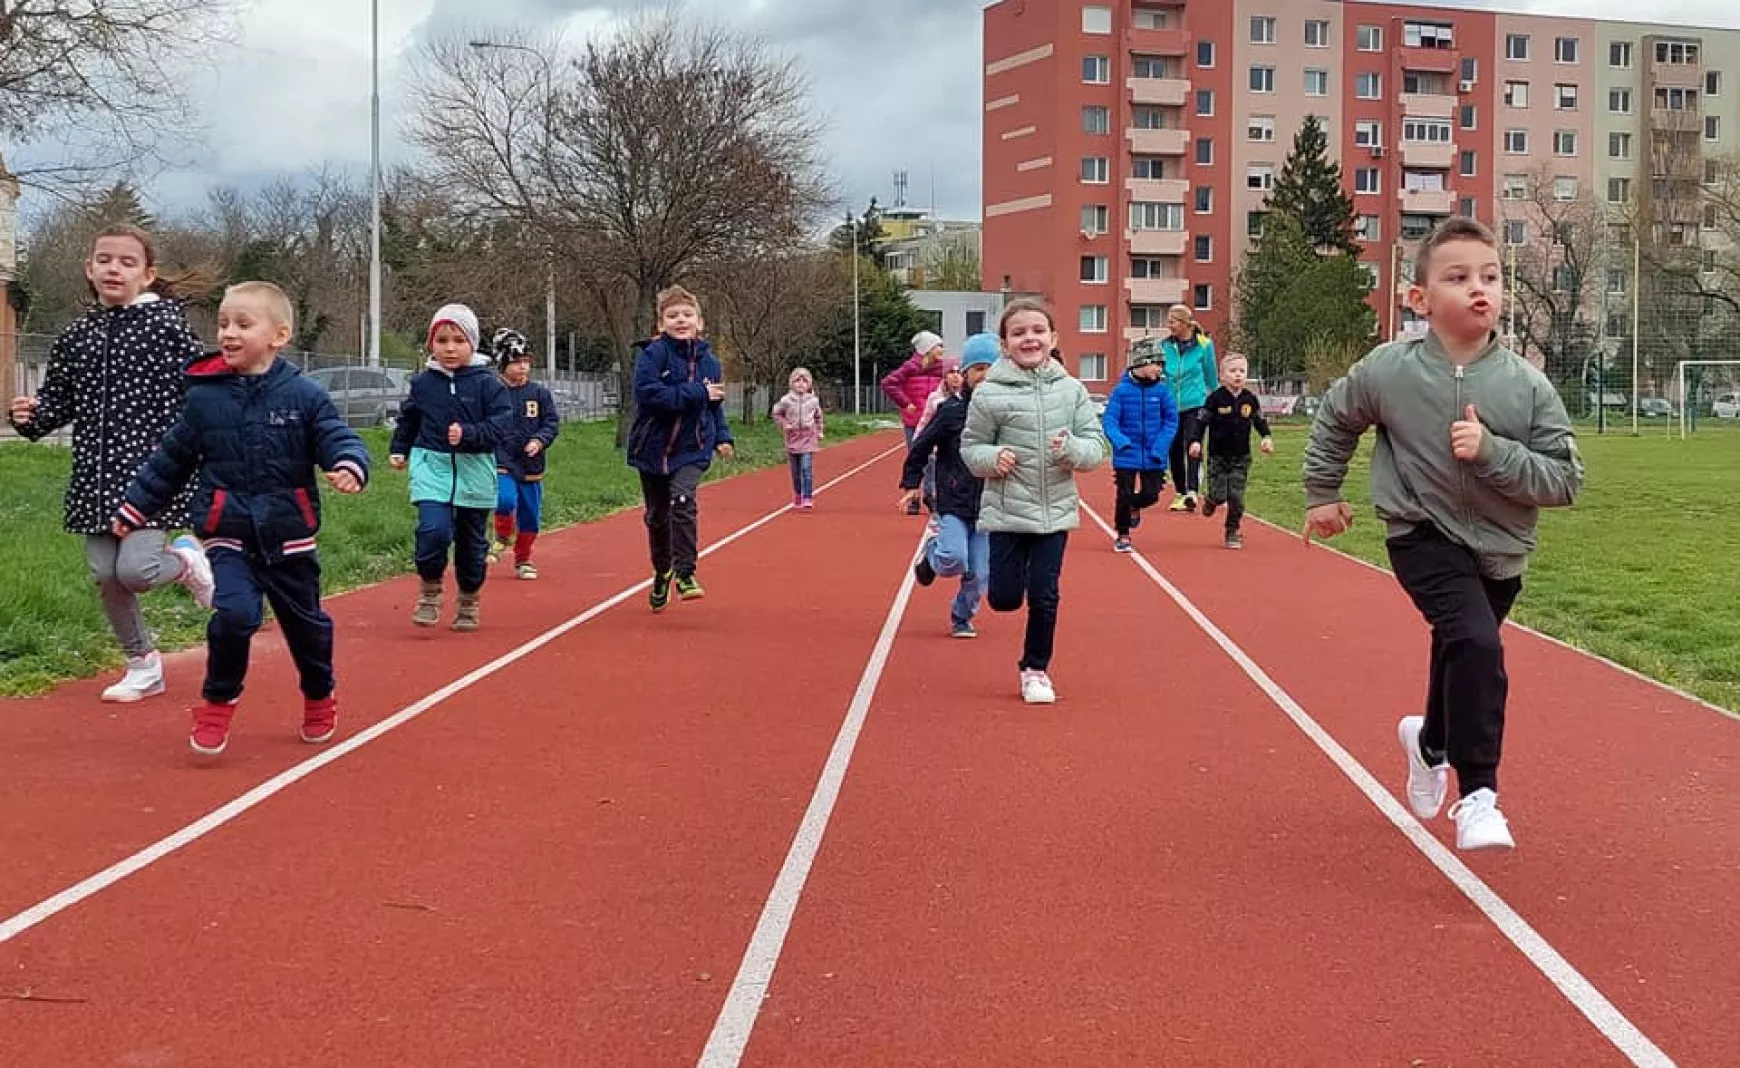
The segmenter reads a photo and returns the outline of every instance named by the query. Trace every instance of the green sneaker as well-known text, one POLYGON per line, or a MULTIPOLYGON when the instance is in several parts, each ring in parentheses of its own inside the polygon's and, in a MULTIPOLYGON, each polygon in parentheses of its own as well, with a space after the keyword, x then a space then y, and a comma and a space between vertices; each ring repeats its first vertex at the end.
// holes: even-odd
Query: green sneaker
POLYGON ((672 579, 672 572, 666 571, 655 574, 649 594, 649 605, 654 613, 663 611, 669 603, 670 586, 672 579))
POLYGON ((684 601, 702 599, 706 593, 694 575, 676 577, 675 583, 679 598, 684 601))

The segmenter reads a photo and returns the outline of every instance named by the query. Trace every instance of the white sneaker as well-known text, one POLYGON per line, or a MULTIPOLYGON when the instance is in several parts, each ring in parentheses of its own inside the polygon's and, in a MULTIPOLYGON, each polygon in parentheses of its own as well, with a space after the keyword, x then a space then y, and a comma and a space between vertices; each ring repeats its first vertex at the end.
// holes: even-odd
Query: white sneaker
POLYGON ((1406 793, 1408 802, 1414 814, 1421 820, 1434 819, 1442 809, 1448 790, 1448 765, 1433 767, 1426 765, 1418 743, 1424 722, 1423 716, 1410 716, 1400 719, 1397 729, 1398 739, 1406 754, 1408 772, 1406 793))
POLYGON ((1023 702, 1030 704, 1054 704, 1057 698, 1051 681, 1045 671, 1023 670, 1021 674, 1021 691, 1023 702))
POLYGON ((175 538, 170 547, 184 563, 184 570, 179 582, 186 587, 193 599, 200 607, 208 609, 212 608, 215 584, 212 568, 201 543, 190 534, 175 538))
POLYGON ((1494 848, 1513 849, 1515 844, 1506 819, 1497 807, 1497 795, 1492 789, 1482 788, 1463 798, 1450 808, 1450 815, 1457 825, 1457 848, 1464 850, 1474 850, 1494 848))
POLYGON ((154 651, 143 657, 128 659, 126 672, 123 678, 103 691, 101 698, 104 702, 117 703, 132 703, 164 693, 165 685, 161 653, 154 651))

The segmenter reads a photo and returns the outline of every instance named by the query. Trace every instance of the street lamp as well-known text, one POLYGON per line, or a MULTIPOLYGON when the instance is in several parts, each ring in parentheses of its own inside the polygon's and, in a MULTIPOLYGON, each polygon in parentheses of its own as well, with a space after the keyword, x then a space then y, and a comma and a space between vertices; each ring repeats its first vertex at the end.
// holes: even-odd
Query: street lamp
POLYGON ((371 221, 369 283, 369 323, 366 360, 367 366, 378 367, 381 363, 381 306, 382 302, 381 261, 381 196, 379 69, 379 0, 372 0, 371 7, 371 221))
POLYGON ((860 301, 859 290, 859 255, 858 220, 849 214, 848 218, 852 228, 853 307, 854 347, 854 414, 862 414, 861 353, 860 301))
MULTIPOLYGON (((469 43, 473 49, 480 51, 491 49, 523 52, 536 57, 542 66, 544 79, 544 159, 547 170, 551 164, 553 108, 554 103, 552 67, 548 58, 539 50, 523 45, 472 39, 469 43)), ((553 381, 556 375, 555 271, 553 237, 546 228, 546 261, 547 271, 545 304, 546 326, 546 357, 549 376, 553 381)))

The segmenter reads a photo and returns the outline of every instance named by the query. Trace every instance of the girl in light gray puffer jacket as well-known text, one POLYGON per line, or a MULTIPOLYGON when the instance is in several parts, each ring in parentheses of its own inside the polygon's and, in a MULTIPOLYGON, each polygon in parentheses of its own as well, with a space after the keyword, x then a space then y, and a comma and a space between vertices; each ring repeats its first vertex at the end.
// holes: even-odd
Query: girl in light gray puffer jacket
POLYGON ((986 479, 981 501, 979 528, 989 531, 990 569, 987 599, 994 612, 1018 611, 1025 599, 1029 610, 1021 665, 1021 695, 1026 703, 1051 704, 1057 697, 1048 673, 1059 601, 1059 578, 1069 531, 1079 525, 1079 498, 1074 475, 1100 465, 1106 451, 1097 414, 1085 387, 1050 356, 1056 341, 1055 324, 1048 307, 1032 300, 1012 302, 1002 314, 999 330, 1004 353, 972 396, 962 439, 962 458, 974 474, 986 479))

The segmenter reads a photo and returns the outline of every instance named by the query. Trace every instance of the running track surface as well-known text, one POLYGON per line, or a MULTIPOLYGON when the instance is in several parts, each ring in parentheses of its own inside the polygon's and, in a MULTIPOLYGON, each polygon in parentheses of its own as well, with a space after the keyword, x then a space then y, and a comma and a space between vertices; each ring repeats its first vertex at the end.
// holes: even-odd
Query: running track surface
MULTIPOLYGON (((947 637, 947 582, 916 590, 906 578, 922 525, 895 512, 898 439, 886 433, 825 451, 819 481, 868 465, 820 495, 813 514, 780 513, 702 562, 708 598, 652 617, 639 590, 528 652, 525 644, 644 580, 644 534, 634 513, 544 537, 538 584, 493 575, 477 635, 412 629, 404 579, 331 600, 340 635, 341 740, 408 708, 418 713, 162 856, 70 903, 57 896, 318 754, 293 739, 300 705, 282 645, 263 636, 228 755, 210 767, 185 758, 185 707, 196 697, 203 653, 173 658, 170 695, 127 710, 99 705, 96 679, 0 707, 0 1062, 10 1065, 586 1064, 1729 1065, 1740 1042, 1740 931, 1732 895, 1740 880, 1740 723, 1514 627, 1507 637, 1513 689, 1502 794, 1521 847, 1512 855, 1453 856, 1447 819, 1420 829, 1399 805, 1395 719, 1419 706, 1425 631, 1388 576, 1251 522, 1242 555, 1219 548, 1219 521, 1151 511, 1136 544, 1172 591, 1109 545, 1110 473, 1084 475, 1088 512, 1066 558, 1055 708, 1025 708, 1015 694, 1021 618, 983 614, 978 642, 947 637)), ((790 498, 783 470, 704 487, 703 545, 776 512, 790 498)))

